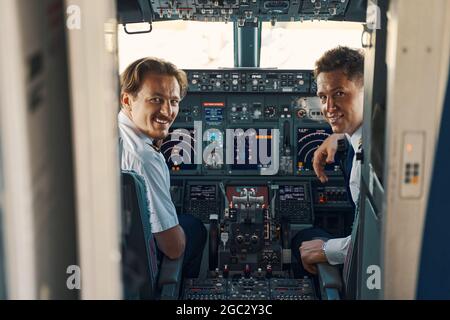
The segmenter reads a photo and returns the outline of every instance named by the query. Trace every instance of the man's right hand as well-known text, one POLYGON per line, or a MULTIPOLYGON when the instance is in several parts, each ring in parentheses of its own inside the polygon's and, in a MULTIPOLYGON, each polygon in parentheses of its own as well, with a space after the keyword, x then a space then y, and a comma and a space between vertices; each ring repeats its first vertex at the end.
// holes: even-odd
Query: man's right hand
POLYGON ((328 177, 325 173, 325 167, 327 164, 331 164, 335 162, 334 158, 337 151, 338 140, 346 138, 344 134, 332 134, 325 140, 323 142, 319 148, 315 151, 313 159, 313 167, 316 174, 320 181, 324 183, 328 181, 328 177))

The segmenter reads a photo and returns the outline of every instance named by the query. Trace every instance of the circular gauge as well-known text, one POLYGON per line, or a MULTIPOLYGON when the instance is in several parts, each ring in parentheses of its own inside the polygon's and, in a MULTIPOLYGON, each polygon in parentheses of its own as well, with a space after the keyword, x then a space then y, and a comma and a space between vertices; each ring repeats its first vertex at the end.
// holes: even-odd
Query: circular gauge
POLYGON ((297 117, 301 119, 306 117, 307 116, 307 112, 304 108, 300 108, 297 112, 297 117))

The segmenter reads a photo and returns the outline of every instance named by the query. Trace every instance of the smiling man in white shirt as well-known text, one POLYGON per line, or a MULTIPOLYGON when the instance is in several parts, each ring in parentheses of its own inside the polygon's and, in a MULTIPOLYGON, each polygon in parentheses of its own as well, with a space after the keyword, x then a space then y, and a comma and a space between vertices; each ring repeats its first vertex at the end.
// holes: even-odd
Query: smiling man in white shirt
POLYGON ((163 140, 169 135, 169 130, 178 115, 180 101, 185 96, 187 88, 186 74, 171 63, 158 58, 142 58, 130 64, 121 76, 121 101, 122 109, 118 116, 121 146, 121 169, 134 171, 142 176, 146 182, 151 228, 160 251, 170 258, 175 259, 184 255, 183 274, 188 277, 197 277, 200 267, 203 250, 206 240, 206 229, 200 220, 190 215, 178 215, 170 195, 170 175, 165 159, 159 149, 163 140))
MULTIPOLYGON (((328 51, 316 62, 315 74, 318 88, 317 94, 321 101, 323 113, 334 133, 315 151, 313 166, 317 176, 323 184, 328 181, 324 168, 326 164, 334 163, 338 140, 347 138, 350 157, 346 166, 350 172, 344 172, 353 204, 357 205, 360 187, 360 163, 356 158, 356 154, 361 148, 361 140, 363 116, 364 76, 364 57, 361 51, 344 47, 339 47, 328 51)), ((351 241, 351 235, 345 238, 331 239, 325 242, 321 240, 311 240, 315 238, 332 238, 328 233, 320 229, 307 229, 299 232, 292 241, 292 253, 297 263, 294 268, 297 277, 317 273, 316 263, 328 262, 333 265, 344 264, 351 241)))

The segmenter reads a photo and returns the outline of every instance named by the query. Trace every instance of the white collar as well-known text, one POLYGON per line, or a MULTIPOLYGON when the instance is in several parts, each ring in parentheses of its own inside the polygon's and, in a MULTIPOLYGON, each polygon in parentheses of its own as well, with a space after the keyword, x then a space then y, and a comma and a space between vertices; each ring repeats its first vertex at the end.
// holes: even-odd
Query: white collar
POLYGON ((153 139, 148 136, 142 132, 126 114, 121 110, 119 113, 118 118, 119 123, 124 125, 130 128, 139 138, 143 140, 143 142, 147 143, 151 146, 153 146, 153 139))
POLYGON ((358 151, 362 144, 362 126, 359 126, 357 130, 351 135, 347 134, 345 134, 347 139, 351 144, 355 152, 357 152, 358 151))

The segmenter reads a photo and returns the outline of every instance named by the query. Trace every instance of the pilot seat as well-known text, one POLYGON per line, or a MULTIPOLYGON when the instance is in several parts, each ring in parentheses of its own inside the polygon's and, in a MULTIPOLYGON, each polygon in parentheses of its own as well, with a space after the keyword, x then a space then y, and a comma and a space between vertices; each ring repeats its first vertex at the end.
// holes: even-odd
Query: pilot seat
POLYGON ((146 189, 145 182, 141 176, 134 172, 130 171, 122 171, 121 177, 122 185, 122 272, 124 287, 124 298, 128 300, 152 300, 157 299, 172 300, 178 298, 181 281, 183 258, 172 260, 165 256, 163 256, 159 264, 156 242, 151 232, 150 217, 147 202, 146 189))

